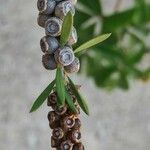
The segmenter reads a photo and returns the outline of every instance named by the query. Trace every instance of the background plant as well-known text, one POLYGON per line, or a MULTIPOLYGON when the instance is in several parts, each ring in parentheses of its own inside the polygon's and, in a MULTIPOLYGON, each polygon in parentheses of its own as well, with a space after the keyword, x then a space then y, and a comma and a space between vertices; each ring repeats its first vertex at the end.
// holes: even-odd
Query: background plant
POLYGON ((77 46, 86 41, 90 39, 98 34, 102 34, 108 32, 112 32, 112 36, 108 40, 101 44, 93 47, 85 54, 80 56, 83 65, 81 65, 81 72, 85 73, 87 76, 92 78, 97 86, 109 89, 117 88, 128 89, 129 87, 129 80, 134 79, 148 80, 150 76, 150 65, 144 68, 140 65, 143 60, 148 53, 149 55, 149 50, 150 46, 147 40, 150 34, 150 29, 149 25, 150 21, 150 3, 143 0, 134 0, 134 5, 132 8, 119 12, 117 10, 122 1, 120 0, 117 1, 114 13, 106 16, 103 12, 103 8, 101 0, 91 0, 93 1, 85 0, 79 0, 78 2, 76 15, 75 16, 75 26, 78 30, 78 36, 79 38, 77 46))

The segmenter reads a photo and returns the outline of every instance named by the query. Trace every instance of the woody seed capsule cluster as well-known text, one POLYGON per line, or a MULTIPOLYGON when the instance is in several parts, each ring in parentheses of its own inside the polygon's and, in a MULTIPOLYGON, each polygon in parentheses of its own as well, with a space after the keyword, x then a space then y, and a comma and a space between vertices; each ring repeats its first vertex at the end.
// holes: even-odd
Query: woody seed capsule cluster
MULTIPOLYGON (((47 105, 52 108, 52 112, 51 110, 48 114, 49 125, 52 130, 51 143, 51 147, 56 149, 59 150, 84 150, 84 147, 81 141, 81 131, 80 133, 81 126, 81 122, 79 117, 80 111, 79 111, 76 113, 71 112, 71 111, 67 105, 60 107, 57 106, 57 94, 55 90, 54 92, 50 94, 47 101, 47 105)), ((79 105, 78 105, 76 97, 69 91, 70 93, 77 110, 79 110, 79 105)))
MULTIPOLYGON (((41 38, 40 42, 40 46, 43 53, 42 60, 43 65, 46 69, 51 70, 56 69, 58 64, 62 66, 65 72, 70 73, 74 73, 79 71, 80 67, 80 62, 78 58, 74 56, 72 45, 74 45, 77 41, 77 33, 75 28, 73 27, 69 38, 65 46, 61 46, 60 41, 61 32, 64 19, 68 12, 71 12, 73 16, 75 13, 75 9, 74 5, 76 4, 77 0, 38 0, 37 5, 39 12, 38 19, 37 17, 37 22, 39 26, 45 29, 45 36, 41 38)), ((57 100, 58 96, 55 90, 49 96, 47 101, 47 105, 53 109, 48 114, 49 125, 52 130, 51 147, 60 150, 84 150, 84 147, 81 141, 81 135, 80 130, 81 126, 81 122, 79 118, 80 108, 76 98, 71 91, 69 87, 67 89, 72 99, 77 111, 78 112, 74 113, 70 109, 66 103, 63 107, 58 107, 57 100)))
POLYGON ((74 51, 73 53, 72 45, 76 43, 77 41, 77 33, 75 28, 73 27, 69 38, 65 46, 62 47, 59 41, 60 41, 61 32, 63 23, 63 21, 65 17, 69 11, 74 15, 75 13, 75 9, 74 5, 75 5, 77 0, 38 0, 37 5, 37 7, 39 11, 39 13, 37 21, 38 25, 44 28, 45 28, 45 34, 46 34, 40 41, 40 43, 41 49, 44 54, 42 58, 42 62, 44 67, 49 70, 53 70, 57 68, 57 64, 60 64, 64 69, 67 73, 73 73, 78 72, 80 68, 80 64, 79 59, 74 56, 74 51))

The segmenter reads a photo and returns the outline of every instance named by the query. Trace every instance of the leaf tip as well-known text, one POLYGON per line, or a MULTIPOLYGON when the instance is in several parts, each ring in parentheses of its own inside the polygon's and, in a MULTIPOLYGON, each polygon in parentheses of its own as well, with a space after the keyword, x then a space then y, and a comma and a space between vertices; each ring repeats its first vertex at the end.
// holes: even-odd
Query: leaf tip
POLYGON ((32 107, 29 112, 29 113, 33 113, 35 111, 33 107, 32 105, 32 107))
POLYGON ((112 34, 113 33, 107 33, 106 35, 105 33, 106 39, 110 37, 112 34))

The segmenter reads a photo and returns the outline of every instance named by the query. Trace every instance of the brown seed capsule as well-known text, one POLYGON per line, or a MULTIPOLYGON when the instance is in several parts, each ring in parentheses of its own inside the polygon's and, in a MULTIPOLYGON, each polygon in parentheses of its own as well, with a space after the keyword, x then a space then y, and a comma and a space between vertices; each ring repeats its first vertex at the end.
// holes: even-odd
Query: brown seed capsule
POLYGON ((60 116, 58 115, 53 111, 50 111, 48 114, 49 125, 51 129, 52 129, 56 128, 60 126, 60 120, 59 122, 60 116))
POLYGON ((52 106, 56 105, 57 101, 57 96, 56 92, 52 93, 48 96, 47 102, 47 106, 52 106))
POLYGON ((49 122, 49 126, 52 130, 53 129, 60 127, 60 123, 61 122, 57 121, 52 123, 49 122))
POLYGON ((75 73, 79 71, 80 67, 80 62, 78 58, 76 56, 74 60, 70 65, 64 67, 65 71, 68 73, 75 73))
POLYGON ((82 143, 79 143, 74 145, 72 150, 84 150, 84 147, 82 143))
POLYGON ((68 135, 69 139, 74 143, 80 143, 81 139, 81 132, 78 130, 74 130, 70 131, 70 133, 68 135))
POLYGON ((71 47, 67 46, 66 46, 62 48, 60 48, 57 50, 56 51, 54 56, 55 56, 56 63, 57 62, 61 64, 61 65, 66 66, 70 65, 74 60, 74 53, 71 47))
POLYGON ((51 35, 49 36, 55 37, 59 36, 61 34, 62 24, 62 20, 58 19, 60 18, 54 17, 52 17, 46 21, 45 26, 45 31, 46 35, 51 35))
POLYGON ((56 60, 55 62, 54 55, 50 54, 45 54, 44 56, 43 54, 42 60, 43 66, 46 68, 44 69, 53 70, 57 68, 56 60))
POLYGON ((51 147, 54 148, 58 147, 60 143, 60 141, 55 139, 52 137, 51 138, 51 147))
POLYGON ((73 15, 75 14, 75 9, 73 4, 72 1, 68 0, 67 1, 63 1, 58 4, 55 9, 55 16, 56 16, 61 19, 63 20, 66 15, 70 10, 73 15))
POLYGON ((76 117, 75 122, 73 129, 78 130, 81 128, 81 122, 79 118, 77 118, 76 117))
POLYGON ((53 111, 50 111, 48 114, 48 119, 50 123, 52 123, 58 121, 60 118, 60 116, 53 111))
POLYGON ((52 134, 53 138, 57 140, 62 139, 64 135, 64 131, 60 128, 55 128, 52 132, 52 134))
POLYGON ((67 141, 62 142, 60 146, 60 150, 72 150, 73 146, 73 143, 69 140, 65 140, 67 141))
POLYGON ((45 14, 52 14, 54 12, 56 4, 56 1, 54 0, 38 0, 37 3, 37 7, 39 11, 45 14))
POLYGON ((66 117, 62 119, 61 124, 61 125, 65 132, 66 131, 70 129, 75 125, 75 121, 74 117, 70 116, 66 116, 66 117))
POLYGON ((54 106, 53 107, 53 108, 56 114, 61 115, 65 114, 67 110, 67 106, 60 107, 56 105, 54 106))
POLYGON ((37 20, 38 25, 44 28, 45 26, 46 21, 50 18, 50 16, 43 14, 39 13, 37 20))
POLYGON ((53 53, 59 48, 59 44, 58 40, 54 37, 48 36, 44 36, 40 41, 40 45, 43 52, 46 53, 52 54, 53 53))
POLYGON ((75 28, 73 27, 71 34, 68 40, 68 45, 72 45, 76 43, 78 38, 77 37, 77 33, 75 28))

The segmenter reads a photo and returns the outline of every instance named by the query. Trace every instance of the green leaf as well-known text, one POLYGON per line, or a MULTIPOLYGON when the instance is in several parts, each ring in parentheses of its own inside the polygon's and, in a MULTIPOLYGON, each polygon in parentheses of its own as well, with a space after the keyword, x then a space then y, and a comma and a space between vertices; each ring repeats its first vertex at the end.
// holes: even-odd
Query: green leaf
POLYGON ((80 106, 84 112, 88 115, 89 115, 89 110, 88 106, 86 102, 81 96, 75 86, 71 79, 68 77, 69 82, 74 93, 80 106))
POLYGON ((56 100, 58 100, 58 104, 61 106, 63 106, 65 102, 65 90, 64 81, 62 69, 59 65, 57 68, 56 75, 56 90, 58 95, 58 99, 56 100))
POLYGON ((93 39, 88 41, 88 42, 85 43, 78 47, 75 51, 75 53, 76 53, 89 48, 104 41, 105 40, 110 37, 111 33, 107 33, 109 34, 104 34, 93 39))
POLYGON ((31 113, 37 110, 44 102, 51 92, 55 84, 55 80, 53 80, 46 88, 40 95, 36 100, 33 105, 30 111, 30 113, 31 113))
POLYGON ((71 12, 68 12, 64 19, 63 23, 62 28, 60 39, 60 44, 63 46, 66 44, 69 38, 72 31, 73 23, 73 16, 71 12))
POLYGON ((81 6, 82 3, 83 7, 84 5, 86 9, 87 7, 89 11, 90 10, 94 15, 102 15, 102 9, 101 0, 92 0, 94 1, 90 0, 81 0, 77 3, 80 3, 77 5, 77 9, 78 9, 78 5, 81 6))
POLYGON ((77 113, 77 111, 72 99, 72 98, 68 92, 66 88, 65 94, 66 98, 66 101, 69 107, 72 112, 77 113))

